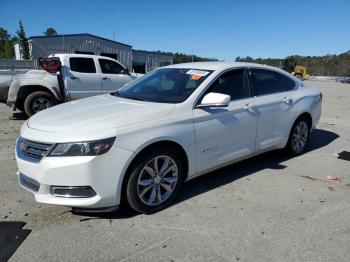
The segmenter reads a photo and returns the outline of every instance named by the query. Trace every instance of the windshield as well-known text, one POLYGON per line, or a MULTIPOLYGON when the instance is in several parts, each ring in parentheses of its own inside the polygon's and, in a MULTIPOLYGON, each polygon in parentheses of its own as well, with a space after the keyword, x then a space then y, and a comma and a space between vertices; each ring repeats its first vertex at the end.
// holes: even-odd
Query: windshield
POLYGON ((174 68, 165 68, 163 69, 156 70, 149 73, 143 77, 131 83, 117 91, 114 95, 125 98, 144 101, 163 103, 180 103, 186 100, 194 91, 213 71, 209 70, 186 69, 174 68))

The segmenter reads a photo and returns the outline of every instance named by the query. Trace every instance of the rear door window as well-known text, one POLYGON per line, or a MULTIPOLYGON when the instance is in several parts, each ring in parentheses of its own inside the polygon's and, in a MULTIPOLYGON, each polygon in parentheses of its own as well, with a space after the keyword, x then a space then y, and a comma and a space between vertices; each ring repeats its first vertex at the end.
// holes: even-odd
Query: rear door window
POLYGON ((120 74, 123 72, 124 68, 119 64, 113 61, 105 59, 99 59, 99 63, 101 68, 102 73, 107 74, 120 74))
POLYGON ((212 92, 225 94, 231 96, 231 100, 235 100, 247 98, 250 96, 250 92, 245 69, 237 69, 226 72, 217 79, 215 81, 206 93, 212 92))
POLYGON ((69 59, 70 65, 70 69, 73 71, 83 73, 96 73, 96 69, 94 61, 92 58, 86 58, 72 57, 69 59))
POLYGON ((256 96, 265 95, 293 90, 295 87, 295 83, 292 79, 277 72, 269 70, 261 69, 251 69, 251 79, 254 90, 254 93, 256 96))

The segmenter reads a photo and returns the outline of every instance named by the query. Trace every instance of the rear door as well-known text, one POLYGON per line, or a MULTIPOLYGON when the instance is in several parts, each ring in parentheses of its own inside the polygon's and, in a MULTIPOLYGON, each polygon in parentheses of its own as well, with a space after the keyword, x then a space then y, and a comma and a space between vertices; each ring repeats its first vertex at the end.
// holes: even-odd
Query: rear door
POLYGON ((65 72, 65 84, 70 97, 72 100, 97 95, 101 93, 101 86, 100 79, 96 73, 96 69, 95 62, 93 58, 83 57, 69 57, 69 66, 65 72))
POLYGON ((231 96, 231 101, 228 107, 212 108, 195 108, 193 112, 196 143, 197 171, 201 172, 214 167, 253 153, 255 149, 255 142, 258 117, 254 109, 254 101, 248 84, 247 69, 233 69, 224 73, 219 77, 213 83, 202 97, 209 92, 223 93, 231 96))
POLYGON ((254 69, 250 69, 250 75, 251 83, 256 101, 255 105, 259 115, 257 132, 256 145, 256 150, 262 150, 283 144, 288 138, 290 130, 290 123, 293 118, 293 106, 295 102, 296 94, 296 82, 290 78, 276 71, 265 69, 252 68, 254 69))
POLYGON ((107 59, 98 59, 100 68, 101 68, 101 82, 102 92, 104 92, 108 93, 113 92, 117 90, 127 83, 131 81, 132 79, 129 74, 126 74, 126 71, 124 67, 115 61, 107 59))

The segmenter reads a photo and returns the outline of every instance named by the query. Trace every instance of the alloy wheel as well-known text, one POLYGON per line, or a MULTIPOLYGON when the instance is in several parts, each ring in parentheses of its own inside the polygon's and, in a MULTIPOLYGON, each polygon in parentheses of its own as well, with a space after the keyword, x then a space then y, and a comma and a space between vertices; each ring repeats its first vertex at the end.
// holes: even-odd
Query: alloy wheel
POLYGON ((140 199, 143 203, 149 206, 155 206, 160 204, 166 201, 173 193, 175 188, 178 181, 178 168, 175 161, 169 156, 162 155, 155 157, 146 163, 142 169, 139 175, 137 185, 137 192, 140 199))
POLYGON ((303 121, 300 121, 296 126, 293 133, 292 138, 292 147, 295 152, 298 153, 302 152, 306 144, 308 138, 309 132, 307 123, 303 121))

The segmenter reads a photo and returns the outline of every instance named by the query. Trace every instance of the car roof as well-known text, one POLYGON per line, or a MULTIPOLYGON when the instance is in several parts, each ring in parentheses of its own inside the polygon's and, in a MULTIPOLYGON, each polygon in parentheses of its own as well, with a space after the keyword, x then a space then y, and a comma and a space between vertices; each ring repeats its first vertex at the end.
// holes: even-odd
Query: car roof
POLYGON ((286 72, 278 68, 266 65, 258 64, 254 63, 236 62, 214 62, 210 61, 212 62, 197 62, 183 63, 171 65, 164 67, 165 68, 186 68, 191 69, 212 70, 217 70, 222 71, 227 69, 243 67, 248 67, 261 68, 277 70, 282 72, 284 73, 286 72))
POLYGON ((50 54, 49 57, 74 57, 91 58, 100 58, 112 60, 116 61, 115 60, 115 59, 109 57, 97 55, 87 54, 81 54, 65 53, 56 53, 54 54, 50 54))

